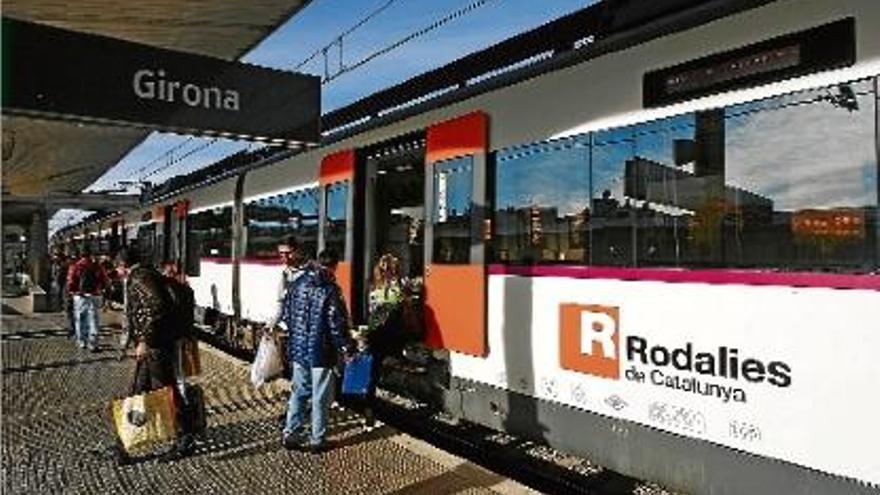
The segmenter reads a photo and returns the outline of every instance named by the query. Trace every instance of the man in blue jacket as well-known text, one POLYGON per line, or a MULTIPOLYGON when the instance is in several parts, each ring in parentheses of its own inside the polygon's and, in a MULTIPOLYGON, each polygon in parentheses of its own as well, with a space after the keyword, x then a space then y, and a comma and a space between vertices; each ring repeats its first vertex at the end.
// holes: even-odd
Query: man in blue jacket
POLYGON ((348 359, 348 352, 352 348, 348 334, 349 319, 341 291, 335 280, 334 272, 339 259, 333 251, 325 250, 319 256, 318 263, 309 263, 303 269, 301 275, 291 282, 291 286, 287 291, 282 312, 282 318, 288 329, 288 356, 293 369, 292 386, 283 438, 284 447, 290 449, 297 448, 303 431, 306 401, 311 397, 311 431, 308 450, 316 454, 326 450, 326 423, 334 382, 333 369, 340 355, 348 359))

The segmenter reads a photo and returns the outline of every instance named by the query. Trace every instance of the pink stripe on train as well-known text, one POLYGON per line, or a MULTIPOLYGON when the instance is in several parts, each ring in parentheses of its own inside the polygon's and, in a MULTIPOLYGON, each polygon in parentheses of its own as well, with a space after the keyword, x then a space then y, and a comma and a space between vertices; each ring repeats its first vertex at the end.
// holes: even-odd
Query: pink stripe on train
POLYGON ((556 277, 594 279, 610 279, 640 281, 656 281, 678 283, 732 284, 766 286, 780 286, 845 289, 856 289, 880 291, 880 275, 862 274, 838 274, 803 272, 780 272, 715 269, 634 268, 549 265, 523 266, 513 266, 494 264, 488 267, 488 274, 493 275, 512 275, 532 277, 556 277))

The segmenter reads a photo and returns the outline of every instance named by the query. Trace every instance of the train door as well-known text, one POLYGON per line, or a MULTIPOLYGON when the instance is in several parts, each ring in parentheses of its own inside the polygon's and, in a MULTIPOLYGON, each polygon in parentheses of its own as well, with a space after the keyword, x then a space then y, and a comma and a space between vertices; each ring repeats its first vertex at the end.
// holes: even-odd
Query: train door
POLYGON ((177 268, 180 273, 185 273, 187 265, 187 225, 188 200, 180 200, 173 205, 170 209, 171 214, 169 220, 170 230, 168 259, 175 262, 177 268))
POLYGON ((379 259, 384 256, 397 261, 400 278, 410 281, 415 288, 424 278, 424 236, 425 214, 424 195, 425 173, 425 136, 423 132, 403 136, 370 148, 363 150, 364 196, 365 201, 364 220, 362 279, 362 303, 365 307, 374 268, 379 259))
POLYGON ((428 216, 425 233, 425 320, 427 345, 437 349, 446 349, 477 356, 485 356, 488 351, 486 331, 485 238, 486 229, 487 151, 488 117, 483 112, 476 112, 428 127, 426 143, 426 167, 429 179, 425 181, 424 199, 428 216))
POLYGON ((174 235, 174 231, 176 227, 176 220, 173 214, 173 208, 170 204, 162 207, 162 217, 163 221, 161 225, 161 230, 157 230, 161 237, 157 241, 158 252, 159 256, 156 260, 156 264, 160 265, 166 260, 173 260, 174 235))

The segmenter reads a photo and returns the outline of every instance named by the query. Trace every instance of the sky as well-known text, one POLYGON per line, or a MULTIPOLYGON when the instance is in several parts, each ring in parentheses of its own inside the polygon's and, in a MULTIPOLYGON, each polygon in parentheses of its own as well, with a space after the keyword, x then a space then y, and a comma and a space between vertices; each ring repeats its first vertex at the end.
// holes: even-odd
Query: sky
MULTIPOLYGON (((322 86, 322 112, 325 113, 515 35, 592 4, 594 0, 313 0, 309 4, 241 59, 245 62, 278 69, 291 70, 316 51, 330 44, 343 33, 376 10, 381 9, 379 13, 343 38, 342 64, 350 66, 367 56, 392 44, 469 5, 480 5, 466 13, 355 70, 343 74, 322 86)), ((240 141, 220 140, 209 144, 210 139, 158 133, 153 133, 87 190, 118 189, 118 181, 143 180, 159 183, 175 175, 184 174, 211 164, 232 153, 258 145, 240 141), (201 147, 184 159, 180 157, 201 147)), ((62 227, 85 214, 63 209, 50 221, 50 232, 62 227)), ((297 71, 323 76, 325 61, 320 54, 297 71)), ((340 64, 338 44, 328 50, 328 64, 333 72, 340 64)))

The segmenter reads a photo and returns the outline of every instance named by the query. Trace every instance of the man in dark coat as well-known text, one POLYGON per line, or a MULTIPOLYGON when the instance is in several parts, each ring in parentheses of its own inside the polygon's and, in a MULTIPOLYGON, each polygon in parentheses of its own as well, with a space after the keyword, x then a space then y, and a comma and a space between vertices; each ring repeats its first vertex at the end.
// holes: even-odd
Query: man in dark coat
POLYGON ((308 449, 315 453, 325 450, 326 421, 334 383, 333 369, 340 354, 348 358, 349 351, 352 347, 348 335, 348 313, 339 287, 336 283, 334 273, 338 258, 332 251, 324 251, 319 256, 319 262, 306 265, 298 278, 294 280, 285 297, 282 318, 288 329, 288 355, 293 370, 292 387, 284 431, 283 443, 286 448, 296 448, 304 425, 306 401, 311 397, 311 433, 308 449))

